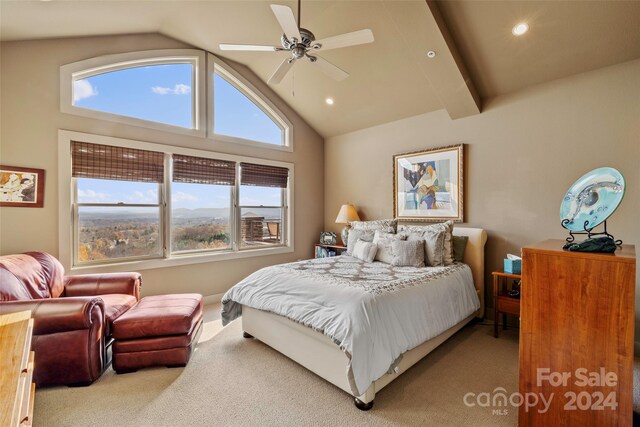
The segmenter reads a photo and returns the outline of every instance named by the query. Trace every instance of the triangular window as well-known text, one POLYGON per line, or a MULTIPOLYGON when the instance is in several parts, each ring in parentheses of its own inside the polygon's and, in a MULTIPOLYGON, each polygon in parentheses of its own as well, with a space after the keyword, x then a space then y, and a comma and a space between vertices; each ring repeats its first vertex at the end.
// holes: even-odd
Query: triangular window
POLYGON ((266 111, 267 107, 260 105, 259 99, 251 94, 246 93, 238 88, 239 84, 232 81, 231 77, 224 76, 216 70, 213 75, 214 93, 214 134, 281 146, 285 144, 285 132, 282 126, 266 111))

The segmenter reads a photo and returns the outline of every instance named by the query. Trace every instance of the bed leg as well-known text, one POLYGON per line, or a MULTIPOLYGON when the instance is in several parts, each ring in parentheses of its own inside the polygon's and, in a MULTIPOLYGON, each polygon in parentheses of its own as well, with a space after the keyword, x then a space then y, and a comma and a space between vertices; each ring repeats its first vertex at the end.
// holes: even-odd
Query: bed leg
POLYGON ((362 396, 354 397, 354 402, 356 407, 361 410, 364 411, 370 410, 373 407, 375 395, 375 384, 371 384, 362 396))
POLYGON ((246 332, 243 331, 243 337, 248 339, 253 338, 254 338, 254 337, 246 332))
POLYGON ((363 402, 359 398, 355 397, 354 400, 355 405, 359 410, 366 411, 370 410, 373 406, 374 402, 373 400, 367 403, 363 402))

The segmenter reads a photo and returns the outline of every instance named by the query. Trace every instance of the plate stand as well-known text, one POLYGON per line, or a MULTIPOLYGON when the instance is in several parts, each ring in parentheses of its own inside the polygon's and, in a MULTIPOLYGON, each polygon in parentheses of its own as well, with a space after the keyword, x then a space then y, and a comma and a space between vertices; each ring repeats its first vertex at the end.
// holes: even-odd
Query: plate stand
POLYGON ((589 221, 585 221, 583 228, 584 228, 584 231, 573 231, 566 227, 566 224, 570 221, 567 219, 565 219, 560 222, 562 227, 569 231, 569 236, 565 240, 569 243, 574 242, 576 235, 587 235, 587 238, 592 238, 600 236, 603 236, 611 238, 617 246, 621 246, 623 242, 620 239, 616 240, 607 230, 607 222, 606 220, 603 222, 604 230, 600 232, 595 232, 593 231, 597 226, 589 228, 589 221))

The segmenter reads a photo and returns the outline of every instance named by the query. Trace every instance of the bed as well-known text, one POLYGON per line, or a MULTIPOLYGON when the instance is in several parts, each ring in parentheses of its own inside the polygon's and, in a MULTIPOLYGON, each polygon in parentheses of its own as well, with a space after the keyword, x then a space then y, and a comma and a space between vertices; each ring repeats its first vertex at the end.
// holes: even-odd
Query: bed
POLYGON ((231 289, 223 298, 223 324, 228 323, 241 315, 244 338, 256 338, 353 396, 356 407, 365 411, 372 407, 376 393, 432 351, 475 317, 482 317, 484 313, 484 248, 487 233, 482 229, 455 227, 453 234, 469 237, 463 261, 450 267, 433 267, 428 269, 396 268, 380 263, 360 264, 353 258, 344 255, 333 259, 304 261, 265 268, 255 273, 231 289), (367 295, 361 302, 347 305, 354 295, 367 295), (339 294, 319 296, 324 292, 319 285, 339 294), (421 298, 430 301, 431 308, 424 311, 421 298), (386 276, 393 276, 392 286, 375 280, 391 280, 386 276), (424 286, 424 275, 431 275, 428 288, 424 286), (350 314, 365 311, 355 322, 350 314), (383 275, 375 272, 384 268, 391 269, 383 275), (405 307, 407 297, 413 308, 405 307))

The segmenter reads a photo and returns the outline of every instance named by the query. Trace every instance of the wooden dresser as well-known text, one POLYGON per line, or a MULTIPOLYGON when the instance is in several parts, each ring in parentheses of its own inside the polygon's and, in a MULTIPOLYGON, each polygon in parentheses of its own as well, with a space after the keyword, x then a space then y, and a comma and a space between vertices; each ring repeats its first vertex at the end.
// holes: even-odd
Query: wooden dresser
POLYGON ((35 385, 32 381, 34 364, 34 353, 30 351, 33 325, 30 310, 11 314, 0 315, 0 427, 32 426, 35 390, 35 385))
POLYGON ((519 406, 519 426, 632 426, 634 329, 634 310, 636 263, 634 245, 624 245, 613 254, 601 254, 570 252, 562 250, 563 240, 547 240, 523 249, 520 342, 519 391, 533 403, 535 394, 550 402, 546 410, 542 399, 533 407, 519 406))

